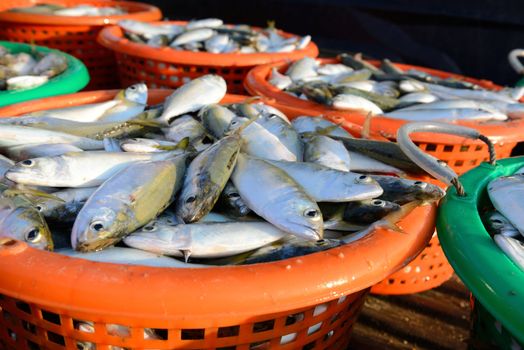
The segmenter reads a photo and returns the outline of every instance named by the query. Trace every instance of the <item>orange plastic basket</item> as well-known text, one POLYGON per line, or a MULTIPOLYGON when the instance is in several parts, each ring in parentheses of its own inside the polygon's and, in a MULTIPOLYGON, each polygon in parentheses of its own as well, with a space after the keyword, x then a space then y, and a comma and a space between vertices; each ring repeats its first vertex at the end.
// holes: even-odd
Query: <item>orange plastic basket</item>
MULTIPOLYGON (((344 349, 369 287, 399 269, 422 250, 434 231, 436 207, 432 205, 416 208, 397 223, 403 232, 378 229, 358 241, 326 251, 276 262, 251 265, 185 269, 156 268, 92 262, 33 249, 24 243, 5 238, 0 240, 0 347, 7 349, 77 349, 77 342, 89 342, 96 345, 96 349, 110 349, 111 345, 134 349, 344 349), (115 324, 129 327, 129 337, 119 337, 108 334, 107 326, 115 324), (75 328, 78 321, 94 322, 94 333, 83 332, 75 328), (154 328, 163 340, 144 339, 144 328, 154 328)), ((117 91, 101 91, 73 94, 0 108, 0 116, 16 115, 37 110, 104 101, 113 97, 117 91)), ((150 103, 158 103, 169 94, 169 90, 151 91, 150 103)), ((223 102, 237 102, 245 97, 228 95, 223 102)), ((276 105, 291 117, 296 117, 295 111, 276 105)))
MULTIPOLYGON (((284 60, 296 60, 307 56, 314 57, 318 56, 318 47, 312 42, 304 49, 286 53, 255 53, 249 54, 231 53, 217 54, 205 52, 176 51, 168 47, 156 48, 132 42, 124 37, 122 29, 116 25, 102 30, 97 40, 100 44, 115 52, 118 64, 121 86, 128 86, 139 81, 143 81, 151 88, 177 88, 191 79, 210 73, 220 75, 226 80, 228 87, 228 92, 235 93, 245 93, 243 82, 248 72, 255 66, 284 60)), ((164 24, 169 23, 183 25, 188 22, 176 21, 174 22, 160 22, 156 24, 164 24)), ((283 32, 279 33, 286 37, 293 37, 294 35, 283 32)))
MULTIPOLYGON (((481 163, 487 160, 488 152, 487 147, 483 142, 454 136, 423 133, 414 133, 411 138, 417 145, 428 153, 445 162, 456 171, 459 175, 481 163)), ((245 86, 250 94, 271 98, 278 102, 306 110, 313 115, 320 115, 336 117, 341 120, 347 120, 357 125, 363 125, 366 115, 361 113, 355 113, 336 110, 314 102, 302 100, 284 92, 271 85, 268 81, 272 68, 275 67, 284 72, 290 63, 281 62, 257 67, 250 71, 245 81, 245 86)), ((524 140, 524 119, 511 121, 485 124, 462 121, 456 123, 479 130, 482 134, 487 136, 495 143, 495 147, 498 157, 502 158, 510 156, 512 150, 517 143, 524 140)), ((397 131, 406 121, 382 117, 372 117, 371 124, 371 133, 385 137, 391 140, 395 140, 397 131)), ((413 68, 444 78, 451 77, 475 83, 488 89, 499 90, 501 87, 487 80, 479 80, 437 70, 405 64, 395 64, 402 70, 413 68)), ((337 63, 337 59, 318 59, 323 63, 337 63)), ((376 61, 370 62, 379 65, 376 61)))
POLYGON ((87 67, 92 78, 86 89, 90 90, 94 89, 115 88, 119 86, 115 59, 113 53, 97 43, 96 39, 99 32, 105 25, 114 24, 123 19, 131 19, 145 21, 155 21, 161 19, 162 15, 157 7, 137 2, 100 0, 1 0, 0 6, 0 21, 0 39, 9 41, 31 43, 57 49, 68 53, 80 59, 87 67), (76 17, 4 12, 11 8, 35 5, 39 3, 49 3, 70 6, 81 4, 88 4, 96 6, 117 6, 127 10, 128 14, 111 16, 88 16, 76 17))

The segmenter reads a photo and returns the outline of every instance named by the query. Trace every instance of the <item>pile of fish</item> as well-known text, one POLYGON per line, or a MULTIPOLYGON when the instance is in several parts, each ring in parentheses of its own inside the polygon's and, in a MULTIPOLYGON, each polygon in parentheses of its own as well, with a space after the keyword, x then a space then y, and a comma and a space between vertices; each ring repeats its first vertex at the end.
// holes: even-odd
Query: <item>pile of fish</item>
POLYGON ((125 36, 131 41, 155 47, 163 47, 168 46, 176 50, 181 50, 197 52, 224 53, 258 53, 265 52, 269 53, 286 52, 303 49, 311 42, 311 36, 300 37, 296 36, 288 37, 282 36, 272 24, 267 29, 259 30, 247 25, 239 25, 233 26, 225 25, 221 19, 209 18, 189 22, 185 25, 167 24, 157 25, 131 20, 122 20, 117 23, 124 31, 125 36))
POLYGON ((431 120, 448 121, 467 120, 480 122, 501 121, 524 117, 524 104, 518 103, 524 92, 524 88, 507 88, 500 91, 491 91, 469 82, 451 78, 444 79, 416 69, 402 70, 386 59, 377 67, 363 59, 359 54, 353 55, 343 54, 339 56, 340 64, 320 64, 317 60, 308 57, 294 62, 284 73, 273 68, 268 82, 281 90, 300 98, 323 104, 339 110, 357 111, 371 116, 384 115, 390 118, 414 121, 427 121, 431 120))
POLYGON ((17 53, 10 53, 6 47, 0 45, 0 90, 12 90, 31 89, 46 83, 51 78, 60 74, 66 70, 68 66, 66 57, 55 53, 50 53, 42 54, 38 52, 31 54, 23 52, 17 53))
POLYGON ((32 6, 13 8, 8 11, 13 12, 46 15, 69 16, 106 16, 127 14, 126 10, 120 7, 103 6, 99 7, 87 4, 80 4, 73 6, 65 6, 53 3, 40 3, 32 6))
POLYGON ((492 234, 495 242, 499 247, 518 267, 524 271, 524 218, 522 214, 524 211, 524 205, 522 195, 522 190, 524 187, 524 168, 520 168, 514 175, 500 177, 491 181, 487 187, 488 194, 494 209, 486 213, 486 218, 488 231, 492 234))
POLYGON ((176 90, 159 105, 147 105, 147 87, 143 84, 133 85, 119 92, 114 99, 104 102, 42 111, 0 120, 0 151, 6 156, 0 160, 1 193, 0 200, 0 234, 24 241, 37 248, 52 250, 54 246, 60 253, 100 261, 173 267, 252 263, 277 260, 336 247, 362 237, 378 226, 394 227, 399 218, 418 205, 438 200, 444 195, 443 190, 431 184, 404 178, 405 173, 424 174, 422 170, 409 160, 395 143, 356 139, 339 126, 321 118, 299 117, 290 122, 281 111, 252 99, 239 103, 219 105, 226 93, 226 82, 217 75, 207 75, 193 80, 176 90))

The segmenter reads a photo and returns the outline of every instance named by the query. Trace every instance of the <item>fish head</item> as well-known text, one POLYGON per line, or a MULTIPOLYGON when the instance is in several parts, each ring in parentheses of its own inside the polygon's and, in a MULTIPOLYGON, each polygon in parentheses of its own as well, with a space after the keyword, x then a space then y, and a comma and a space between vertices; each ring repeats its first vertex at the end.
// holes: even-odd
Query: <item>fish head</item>
POLYGON ((6 172, 5 177, 12 181, 22 184, 29 184, 37 181, 40 183, 45 182, 47 179, 59 176, 64 171, 61 160, 61 157, 43 157, 39 158, 26 159, 17 163, 6 172))
POLYGON ((436 185, 421 181, 414 181, 413 183, 414 189, 412 190, 416 192, 416 199, 424 201, 437 201, 443 197, 444 197, 446 193, 445 190, 436 185))
POLYGON ((285 210, 278 215, 282 216, 282 222, 284 223, 285 229, 304 239, 312 241, 317 241, 323 238, 323 219, 321 211, 317 204, 312 201, 297 200, 285 210))
POLYGON ((249 122, 249 119, 244 117, 234 117, 231 121, 228 128, 229 131, 236 130, 246 123, 249 122))
POLYGON ((18 207, 5 218, 2 222, 2 226, 10 236, 25 242, 32 247, 41 250, 53 250, 53 242, 50 231, 45 221, 38 211, 33 208, 25 207, 18 207))
POLYGON ((128 210, 114 209, 122 207, 116 199, 108 199, 107 201, 101 202, 99 206, 92 207, 86 211, 82 210, 78 215, 73 226, 71 237, 71 243, 74 249, 83 252, 97 251, 113 245, 118 242, 121 237, 122 233, 125 233, 128 226, 128 222, 132 219, 132 212, 128 210))
POLYGON ((206 189, 205 187, 200 191, 197 190, 199 186, 186 186, 185 184, 183 190, 179 196, 176 208, 176 213, 177 217, 181 218, 185 223, 189 223, 197 221, 210 211, 215 203, 217 196, 210 193, 218 190, 220 194, 220 189, 211 190, 211 187, 216 187, 211 185, 206 189))
POLYGON ((159 254, 163 254, 167 250, 171 253, 168 255, 178 255, 172 252, 179 250, 181 255, 184 255, 183 251, 191 251, 191 236, 187 229, 187 225, 179 225, 167 227, 159 222, 154 220, 130 235, 124 238, 124 243, 133 248, 141 249, 159 254))
POLYGON ((125 89, 124 94, 125 99, 129 101, 144 105, 147 103, 148 91, 147 85, 143 83, 138 83, 132 85, 125 89))

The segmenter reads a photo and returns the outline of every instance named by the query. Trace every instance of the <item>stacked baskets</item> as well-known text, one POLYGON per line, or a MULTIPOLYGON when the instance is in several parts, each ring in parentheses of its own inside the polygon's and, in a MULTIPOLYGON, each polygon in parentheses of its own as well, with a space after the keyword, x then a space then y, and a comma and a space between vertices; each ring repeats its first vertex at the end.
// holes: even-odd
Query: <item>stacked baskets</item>
POLYGON ((30 6, 41 3, 52 3, 67 6, 78 5, 78 1, 72 0, 3 0, 0 4, 0 26, 0 39, 10 41, 41 45, 60 50, 68 53, 80 59, 87 67, 91 76, 91 81, 87 89, 97 89, 118 87, 118 77, 115 73, 117 69, 113 53, 98 44, 96 39, 101 29, 108 25, 113 24, 123 19, 129 19, 145 21, 153 21, 161 19, 161 13, 159 9, 153 6, 137 2, 102 0, 84 0, 80 3, 96 6, 110 6, 124 8, 128 13, 123 15, 103 16, 89 16, 73 17, 53 15, 38 15, 34 14, 9 12, 11 8, 30 6))
MULTIPOLYGON (((226 80, 228 87, 228 92, 239 94, 245 93, 243 82, 248 72, 255 66, 285 60, 296 60, 307 56, 315 58, 318 54, 318 47, 311 41, 305 48, 286 53, 223 53, 219 54, 204 52, 176 51, 169 47, 158 48, 132 42, 125 38, 122 29, 117 26, 105 28, 101 33, 97 41, 103 46, 113 51, 117 58, 121 86, 126 86, 138 81, 146 82, 150 88, 176 88, 197 77, 208 74, 219 74, 226 80)), ((155 25, 168 23, 182 25, 188 22, 159 22, 155 25)), ((289 39, 295 35, 283 32, 279 33, 289 39)))

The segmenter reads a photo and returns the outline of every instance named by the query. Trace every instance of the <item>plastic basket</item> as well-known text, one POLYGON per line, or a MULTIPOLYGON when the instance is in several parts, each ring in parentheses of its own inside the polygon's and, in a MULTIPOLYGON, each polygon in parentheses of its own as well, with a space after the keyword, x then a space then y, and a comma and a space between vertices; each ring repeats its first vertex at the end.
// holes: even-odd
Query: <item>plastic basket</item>
POLYGON ((89 81, 89 75, 85 66, 77 59, 71 56, 56 50, 52 50, 44 47, 0 41, 0 45, 8 48, 13 53, 25 52, 30 53, 35 51, 43 53, 55 52, 66 57, 68 66, 66 70, 59 75, 50 79, 47 83, 33 89, 4 91, 0 91, 0 107, 2 106, 34 99, 76 92, 82 89, 89 81))
MULTIPOLYGON (((482 142, 454 136, 419 133, 414 135, 413 140, 422 149, 428 153, 445 162, 459 174, 461 174, 486 160, 487 148, 482 142)), ((257 67, 250 71, 245 81, 245 87, 251 95, 258 95, 271 98, 278 102, 309 110, 314 115, 336 116, 342 119, 346 119, 355 124, 360 125, 364 123, 366 115, 361 113, 352 113, 333 109, 318 103, 303 100, 277 89, 267 81, 273 66, 284 72, 290 63, 281 62, 257 67)), ((524 120, 516 120, 512 121, 486 124, 462 121, 456 123, 479 130, 483 134, 489 137, 494 142, 498 157, 509 157, 517 143, 524 140, 524 134, 521 130, 524 126, 524 120)), ((407 121, 376 116, 371 119, 371 133, 395 140, 397 130, 407 121)), ((404 64, 396 64, 401 70, 415 68, 443 78, 451 77, 475 83, 485 88, 496 90, 501 88, 490 81, 474 79, 450 73, 427 68, 404 64)), ((337 63, 337 59, 319 59, 323 63, 337 63)), ((378 66, 379 62, 370 61, 378 66)))
POLYGON ((491 180, 501 176, 511 175, 524 165, 524 157, 499 160, 495 166, 484 163, 459 178, 466 192, 466 197, 459 197, 454 187, 450 187, 446 196, 441 202, 437 223, 438 234, 445 254, 459 276, 475 297, 473 332, 475 337, 482 339, 489 338, 491 342, 504 349, 517 349, 516 344, 524 347, 524 323, 522 317, 524 302, 522 287, 524 283, 524 271, 520 270, 497 246, 485 228, 479 213, 490 201, 485 188, 491 180))
POLYGON ((11 41, 28 43, 46 46, 66 52, 78 58, 85 63, 91 76, 91 81, 87 89, 115 88, 119 86, 115 59, 112 52, 97 44, 96 39, 99 32, 106 25, 113 24, 122 19, 131 19, 145 21, 155 21, 161 19, 161 12, 157 7, 136 2, 101 0, 84 0, 80 2, 76 0, 1 0, 0 5, 0 11, 6 11, 10 8, 28 6, 40 3, 50 3, 71 6, 80 4, 88 4, 96 6, 118 6, 127 10, 129 14, 110 16, 91 16, 75 17, 31 14, 7 12, 0 12, 0 39, 11 41))
MULTIPOLYGON (((401 267, 427 244, 434 229, 436 206, 430 205, 416 208, 397 223, 403 233, 379 228, 362 239, 341 247, 305 256, 269 263, 196 269, 177 269, 144 267, 92 262, 33 249, 23 243, 9 239, 0 239, 0 345, 7 349, 76 349, 77 341, 96 343, 96 349, 109 349, 109 345, 135 349, 344 349, 369 287, 401 267), (130 328, 130 337, 109 336, 106 327, 111 324, 123 325, 130 328), (73 327, 77 321, 94 321, 94 333, 81 332, 73 327), (155 328, 164 340, 144 339, 143 328, 155 328)), ((101 91, 73 94, 0 108, 0 115, 15 115, 48 108, 98 102, 112 98, 117 91, 101 91)), ((158 103, 169 94, 170 90, 155 90, 150 93, 150 103, 158 103)), ((223 102, 237 102, 245 98, 228 94, 223 102)), ((292 110, 276 105, 291 117, 296 116, 292 110)))
MULTIPOLYGON (((121 86, 127 86, 142 80, 151 88, 177 88, 191 79, 210 73, 221 75, 226 81, 228 86, 228 92, 235 93, 245 93, 243 82, 248 72, 255 66, 284 60, 295 60, 308 56, 315 57, 319 54, 317 46, 312 42, 304 49, 286 53, 254 53, 250 54, 230 53, 219 54, 204 52, 176 51, 168 47, 156 48, 132 42, 124 37, 122 29, 116 25, 102 30, 97 40, 100 44, 115 52, 118 64, 121 86)), ((174 22, 160 22, 156 24, 172 23, 185 25, 187 22, 176 21, 174 22)), ((279 33, 286 37, 293 37, 294 35, 283 32, 279 33)))

